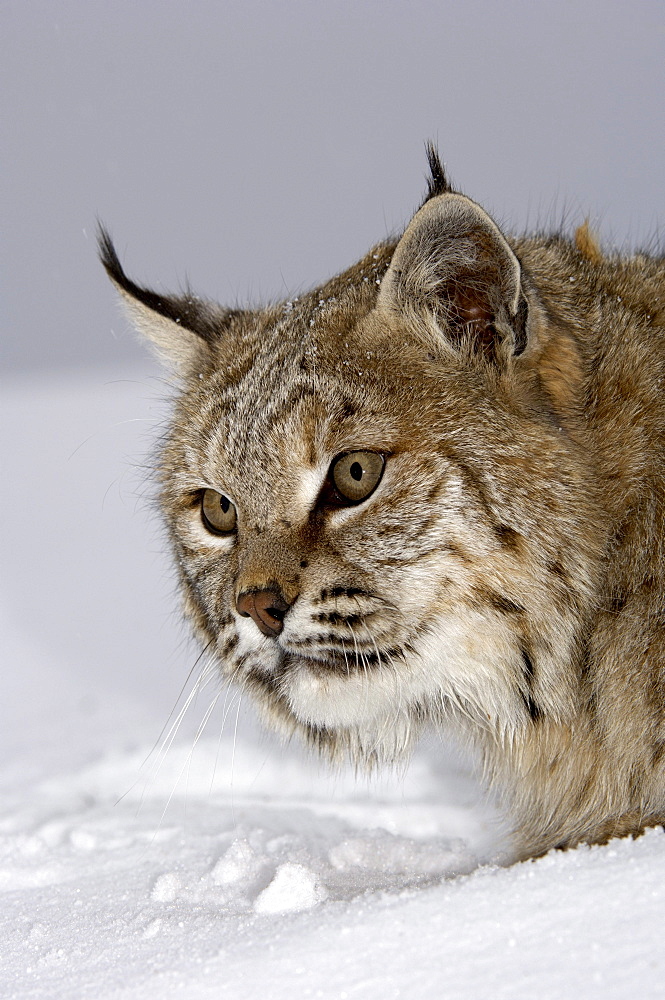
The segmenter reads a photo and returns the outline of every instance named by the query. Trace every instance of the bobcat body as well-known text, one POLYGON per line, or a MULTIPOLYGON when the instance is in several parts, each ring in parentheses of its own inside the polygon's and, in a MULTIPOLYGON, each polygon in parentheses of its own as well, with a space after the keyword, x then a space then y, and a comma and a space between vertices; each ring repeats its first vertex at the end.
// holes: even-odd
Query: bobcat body
POLYGON ((401 758, 427 723, 450 727, 478 748, 488 781, 500 791, 514 820, 516 858, 641 830, 665 819, 665 384, 665 262, 645 255, 605 257, 584 226, 572 241, 561 236, 506 238, 481 207, 452 189, 432 148, 428 197, 399 240, 378 244, 357 264, 307 295, 257 311, 224 309, 190 295, 161 296, 128 279, 105 232, 101 237, 102 260, 140 328, 177 371, 181 385, 159 467, 162 505, 189 617, 198 635, 216 653, 222 675, 252 693, 268 721, 290 735, 295 731, 331 757, 347 756, 369 766, 401 758))

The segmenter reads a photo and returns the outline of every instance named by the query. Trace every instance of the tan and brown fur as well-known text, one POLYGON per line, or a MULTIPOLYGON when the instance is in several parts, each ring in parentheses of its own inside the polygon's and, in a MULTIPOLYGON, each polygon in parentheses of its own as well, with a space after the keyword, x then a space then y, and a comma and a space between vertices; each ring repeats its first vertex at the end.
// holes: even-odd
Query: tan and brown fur
POLYGON ((507 238, 478 205, 452 190, 432 149, 429 197, 398 241, 379 244, 349 270, 299 299, 258 310, 225 310, 189 295, 166 298, 128 280, 106 234, 101 237, 102 260, 137 322, 179 374, 181 389, 160 463, 163 508, 189 616, 200 638, 216 651, 222 675, 252 691, 267 720, 287 733, 297 732, 330 756, 346 755, 369 766, 403 756, 427 722, 451 728, 478 747, 489 782, 501 792, 514 819, 516 858, 631 833, 665 820, 665 606, 664 595, 665 265, 661 257, 605 255, 585 224, 571 240, 562 236, 507 238), (334 457, 360 449, 385 456, 383 478, 367 501, 346 507, 327 503, 326 484, 334 457), (242 594, 277 593, 286 611, 274 636, 238 612, 242 594), (212 536, 201 520, 201 494, 207 489, 230 497, 238 513, 233 534, 212 536))

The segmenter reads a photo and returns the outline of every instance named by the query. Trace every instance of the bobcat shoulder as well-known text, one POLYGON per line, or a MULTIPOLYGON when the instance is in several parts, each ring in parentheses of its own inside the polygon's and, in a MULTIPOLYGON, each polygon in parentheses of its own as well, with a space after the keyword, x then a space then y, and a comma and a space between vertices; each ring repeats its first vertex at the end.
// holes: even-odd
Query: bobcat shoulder
POLYGON ((516 858, 633 832, 665 820, 665 262, 652 256, 605 256, 586 226, 566 236, 509 237, 478 204, 452 189, 433 148, 428 195, 399 240, 379 244, 351 268, 304 296, 256 310, 225 309, 190 295, 166 297, 128 279, 106 232, 100 238, 102 260, 138 325, 178 374, 181 386, 159 467, 162 505, 189 617, 200 639, 215 652, 221 675, 251 692, 267 721, 288 734, 297 732, 330 757, 346 755, 369 766, 401 757, 428 723, 455 729, 478 746, 488 778, 500 791, 514 819, 516 858))

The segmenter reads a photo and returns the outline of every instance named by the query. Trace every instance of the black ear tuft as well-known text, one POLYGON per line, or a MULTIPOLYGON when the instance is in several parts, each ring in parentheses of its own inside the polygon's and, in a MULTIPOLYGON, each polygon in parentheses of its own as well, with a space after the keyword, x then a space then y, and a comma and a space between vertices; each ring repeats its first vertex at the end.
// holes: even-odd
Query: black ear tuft
POLYGON ((437 148, 431 140, 426 143, 426 152, 430 171, 427 194, 423 204, 432 198, 447 193, 453 193, 453 188, 446 174, 445 169, 440 159, 437 148))
POLYGON ((173 315, 172 303, 168 297, 164 297, 136 284, 126 274, 121 264, 108 230, 99 222, 98 229, 98 247, 100 260, 111 280, 130 297, 137 300, 150 309, 164 316, 177 322, 182 322, 182 317, 173 315))
POLYGON ((117 284, 124 288, 129 284, 127 277, 121 265, 110 235, 108 231, 102 223, 98 223, 97 241, 100 260, 104 267, 109 277, 117 284))
MULTIPOLYGON (((194 333, 204 341, 211 343, 220 335, 220 316, 190 292, 181 296, 161 295, 135 283, 127 276, 121 264, 109 233, 100 222, 98 228, 98 246, 100 260, 110 278, 128 298, 140 303, 148 309, 175 323, 179 326, 194 333)), ((232 311, 226 311, 229 316, 232 311)))

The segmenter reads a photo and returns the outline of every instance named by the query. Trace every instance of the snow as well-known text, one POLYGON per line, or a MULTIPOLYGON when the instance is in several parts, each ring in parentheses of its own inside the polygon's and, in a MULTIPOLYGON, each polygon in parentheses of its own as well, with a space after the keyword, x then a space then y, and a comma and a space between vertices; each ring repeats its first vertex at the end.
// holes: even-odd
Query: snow
POLYGON ((163 418, 162 386, 140 375, 120 381, 92 372, 86 376, 6 381, 2 393, 3 475, 1 652, 3 667, 0 743, 0 997, 24 998, 292 1000, 298 998, 365 1000, 627 998, 664 997, 665 835, 660 831, 507 867, 501 864, 505 843, 497 813, 482 795, 468 762, 434 733, 402 771, 368 778, 345 771, 333 773, 296 746, 283 746, 261 729, 236 691, 220 692, 211 681, 194 694, 177 729, 167 719, 175 703, 183 707, 203 667, 179 626, 173 581, 143 485, 147 450, 163 418))

